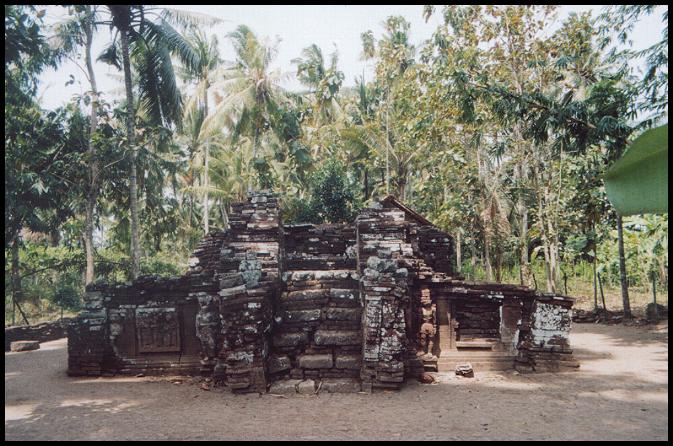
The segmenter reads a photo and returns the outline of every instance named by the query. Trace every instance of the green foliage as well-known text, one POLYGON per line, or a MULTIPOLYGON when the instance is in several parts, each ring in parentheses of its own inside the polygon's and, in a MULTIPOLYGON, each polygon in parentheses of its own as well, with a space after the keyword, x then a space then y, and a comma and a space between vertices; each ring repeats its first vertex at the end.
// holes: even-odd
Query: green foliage
POLYGON ((62 308, 70 310, 79 310, 83 301, 83 297, 80 289, 71 283, 60 281, 58 284, 51 300, 57 305, 62 308))
MULTIPOLYGON (((268 43, 243 24, 227 36, 236 50, 234 64, 222 63, 216 37, 205 28, 213 20, 196 20, 187 13, 140 5, 111 5, 113 30, 129 30, 135 113, 132 136, 126 133, 129 103, 105 102, 107 92, 81 94, 68 107, 43 111, 34 99, 39 72, 79 53, 85 14, 95 14, 98 25, 108 18, 97 8, 70 7, 71 19, 55 29, 59 51, 48 48, 40 10, 30 6, 5 6, 5 254, 11 257, 11 242, 21 233, 19 269, 26 303, 34 311, 54 309, 57 304, 74 309, 83 290, 85 207, 90 161, 100 166, 94 224, 96 280, 125 281, 131 277, 130 172, 133 161, 137 167, 141 261, 141 274, 177 275, 187 270, 184 263, 203 235, 203 220, 226 229, 230 203, 244 199, 249 189, 270 188, 282 197, 284 222, 350 222, 363 205, 391 193, 461 241, 463 270, 468 277, 485 278, 488 263, 494 278, 517 283, 527 258, 539 289, 561 281, 560 272, 591 284, 594 258, 607 287, 620 280, 614 211, 607 200, 602 175, 624 152, 632 138, 667 115, 667 10, 661 18, 665 28, 661 41, 641 52, 609 47, 616 42, 626 43, 636 21, 663 9, 650 5, 609 6, 597 19, 586 13, 569 15, 555 32, 550 32, 556 7, 511 5, 427 6, 418 10, 426 20, 436 13, 441 22, 429 40, 413 46, 413 30, 406 17, 390 16, 378 30, 362 32, 363 56, 375 69, 372 79, 358 78, 355 87, 345 87, 336 49, 329 54, 311 44, 294 59, 296 76, 308 91, 292 94, 281 87, 284 74, 272 67, 280 41, 268 43), (94 151, 87 151, 90 120, 78 110, 88 109, 94 99, 98 108, 98 126, 91 138, 94 151), (641 57, 647 65, 646 73, 632 72, 627 61, 641 57), (177 85, 175 72, 190 84, 177 85)), ((624 237, 629 284, 645 287, 652 273, 667 287, 667 215, 625 218, 624 237)), ((98 59, 122 68, 122 50, 114 40, 98 59)), ((6 262, 6 283, 10 283, 10 264, 6 262)))
POLYGON ((608 196, 613 204, 622 215, 630 215, 648 212, 666 213, 668 208, 668 124, 649 130, 638 137, 629 147, 624 156, 614 163, 605 175, 605 184, 608 196))
POLYGON ((355 218, 362 205, 361 201, 358 195, 356 186, 349 178, 349 173, 343 164, 337 160, 329 160, 315 172, 311 176, 309 182, 310 192, 308 200, 296 199, 290 200, 287 204, 287 210, 284 217, 287 222, 336 223, 351 221, 355 218))

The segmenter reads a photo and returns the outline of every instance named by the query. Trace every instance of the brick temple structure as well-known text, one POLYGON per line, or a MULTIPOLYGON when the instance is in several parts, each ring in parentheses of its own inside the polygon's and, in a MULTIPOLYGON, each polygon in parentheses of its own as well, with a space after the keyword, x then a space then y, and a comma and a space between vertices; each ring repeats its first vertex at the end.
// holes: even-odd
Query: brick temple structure
POLYGON ((87 288, 85 309, 68 327, 68 374, 73 375, 126 374, 203 374, 236 392, 265 392, 271 389, 301 386, 331 391, 370 391, 374 388, 399 388, 407 378, 418 376, 425 371, 453 371, 458 364, 470 362, 475 371, 514 368, 521 372, 557 371, 565 367, 577 367, 568 340, 573 299, 565 296, 542 294, 523 286, 466 281, 455 272, 453 238, 391 196, 362 211, 353 224, 311 225, 282 225, 278 199, 268 192, 252 193, 247 202, 234 204, 227 231, 210 231, 189 260, 189 271, 184 276, 168 278, 145 276, 126 284, 93 284, 87 288))

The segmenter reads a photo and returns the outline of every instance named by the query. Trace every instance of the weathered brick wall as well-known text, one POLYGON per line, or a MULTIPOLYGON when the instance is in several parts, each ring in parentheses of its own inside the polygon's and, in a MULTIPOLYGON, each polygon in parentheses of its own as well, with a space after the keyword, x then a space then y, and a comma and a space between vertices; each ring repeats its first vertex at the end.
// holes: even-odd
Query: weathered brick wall
POLYGON ((522 311, 523 304, 521 298, 508 296, 503 298, 501 309, 500 326, 500 338, 502 343, 503 349, 507 352, 512 354, 516 353, 520 335, 519 326, 522 322, 522 311))
POLYGON ((358 248, 358 265, 362 275, 361 288, 364 299, 363 330, 363 362, 361 372, 363 389, 368 390, 375 388, 399 388, 404 381, 406 356, 408 347, 407 322, 410 304, 408 259, 414 255, 409 241, 409 225, 404 219, 404 212, 395 209, 371 208, 363 211, 356 221, 358 248))
POLYGON ((573 358, 569 340, 573 299, 558 296, 540 295, 526 309, 519 342, 515 368, 521 372, 533 372, 558 371, 562 368, 575 368, 579 366, 578 362, 573 358))
POLYGON ((137 374, 161 374, 169 371, 177 373, 190 373, 198 370, 200 349, 195 327, 197 304, 188 291, 200 288, 212 288, 213 284, 201 285, 196 277, 161 278, 150 276, 144 276, 131 283, 114 285, 97 284, 88 286, 86 296, 86 309, 73 323, 69 332, 69 374, 80 374, 79 358, 86 358, 87 365, 91 368, 94 361, 98 361, 101 373, 137 374), (91 342, 87 342, 86 333, 92 337, 91 342))
POLYGON ((450 235, 433 226, 425 225, 417 228, 414 235, 414 251, 418 257, 422 258, 435 272, 442 272, 450 275, 454 274, 456 270, 454 265, 455 259, 454 255, 455 251, 453 239, 450 235))
POLYGON ((218 293, 202 293, 197 295, 200 305, 197 325, 202 347, 202 373, 212 373, 216 380, 224 383, 234 392, 265 392, 267 385, 267 365, 269 354, 269 339, 272 325, 273 305, 277 299, 282 256, 282 229, 277 198, 268 191, 251 194, 247 202, 233 204, 229 219, 230 227, 223 239, 218 260, 212 266, 214 279, 218 284, 218 293))
POLYGON ((190 269, 185 276, 173 278, 141 277, 132 283, 111 285, 103 284, 88 286, 85 311, 74 320, 69 330, 69 373, 73 375, 111 373, 191 373, 197 371, 215 375, 236 391, 266 391, 266 364, 269 352, 268 339, 272 320, 273 302, 277 295, 280 272, 281 226, 277 199, 273 195, 263 192, 252 195, 247 202, 234 205, 230 220, 231 228, 227 231, 213 230, 201 243, 189 261, 190 269))
POLYGON ((353 225, 282 225, 277 197, 267 192, 253 193, 246 202, 233 204, 228 231, 212 230, 190 258, 188 274, 175 278, 142 277, 132 283, 120 285, 95 284, 88 288, 85 310, 69 325, 69 375, 97 375, 105 373, 191 373, 199 371, 237 392, 264 392, 272 381, 305 390, 324 385, 329 389, 360 389, 359 378, 365 388, 399 388, 406 375, 414 376, 428 365, 417 360, 418 316, 421 289, 429 290, 433 303, 439 302, 437 320, 446 319, 448 301, 455 303, 454 314, 462 323, 459 335, 466 337, 498 337, 512 354, 518 349, 517 365, 530 371, 553 369, 573 362, 567 336, 571 299, 537 295, 533 290, 512 285, 470 282, 452 276, 452 238, 399 208, 377 206, 364 210, 353 225))
POLYGON ((229 283, 222 283, 221 277, 215 277, 215 271, 221 269, 220 265, 222 253, 227 236, 227 231, 212 230, 201 242, 189 260, 189 270, 187 274, 193 282, 200 286, 188 290, 189 298, 195 301, 199 306, 195 317, 195 324, 196 334, 200 343, 200 370, 201 374, 209 376, 213 374, 219 352, 222 346, 221 321, 218 292, 222 288, 229 288, 229 283))
POLYGON ((238 281, 234 274, 227 276, 225 280, 232 280, 231 287, 221 289, 218 294, 222 341, 219 346, 214 376, 216 380, 221 380, 234 392, 266 392, 267 382, 267 361, 269 354, 269 337, 273 315, 272 298, 277 289, 275 281, 256 281, 243 273, 237 273, 238 281))
POLYGON ((68 327, 68 375, 73 376, 87 375, 92 376, 100 376, 104 371, 105 358, 110 356, 111 352, 106 321, 107 317, 107 312, 103 302, 103 296, 101 292, 91 290, 86 293, 85 300, 85 310, 73 319, 68 327))
POLYGON ((455 317, 460 323, 458 334, 460 340, 477 339, 499 338, 500 330, 500 303, 491 299, 477 298, 478 299, 462 300, 458 301, 455 306, 455 317))
POLYGON ((269 368, 275 379, 288 378, 297 379, 348 378, 358 377, 361 360, 361 305, 358 287, 358 276, 356 271, 355 232, 351 225, 289 225, 284 228, 285 270, 282 275, 283 290, 277 305, 272 347, 274 354, 270 359, 269 368))
POLYGON ((71 318, 64 318, 60 320, 32 325, 5 327, 5 351, 10 351, 10 346, 11 342, 23 340, 32 340, 41 342, 45 342, 67 337, 67 328, 70 322, 71 318))

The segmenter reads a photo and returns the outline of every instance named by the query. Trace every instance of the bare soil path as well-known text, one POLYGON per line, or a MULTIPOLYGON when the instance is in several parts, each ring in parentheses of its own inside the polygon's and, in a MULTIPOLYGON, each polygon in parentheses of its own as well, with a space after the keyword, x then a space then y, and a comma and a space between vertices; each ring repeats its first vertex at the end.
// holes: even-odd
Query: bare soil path
POLYGON ((254 439, 307 440, 312 439, 447 440, 668 440, 668 327, 666 322, 655 327, 633 327, 574 324, 571 340, 581 364, 580 371, 556 374, 518 375, 511 372, 479 373, 472 379, 441 374, 439 384, 425 385, 410 382, 399 392, 364 394, 320 394, 316 396, 299 395, 283 398, 266 395, 233 395, 221 390, 204 391, 191 379, 177 385, 166 379, 140 378, 70 378, 66 376, 66 339, 44 343, 38 351, 5 354, 5 440, 141 440, 254 439))

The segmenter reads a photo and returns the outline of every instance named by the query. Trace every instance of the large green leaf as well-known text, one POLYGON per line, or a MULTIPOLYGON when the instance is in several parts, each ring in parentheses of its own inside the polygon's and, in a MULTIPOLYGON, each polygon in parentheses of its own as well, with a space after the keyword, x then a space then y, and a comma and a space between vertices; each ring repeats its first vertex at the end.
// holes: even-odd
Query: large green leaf
POLYGON ((629 215, 645 213, 666 213, 668 209, 668 124, 646 131, 635 140, 620 159, 616 161, 604 176, 606 190, 609 200, 622 215, 629 215))

